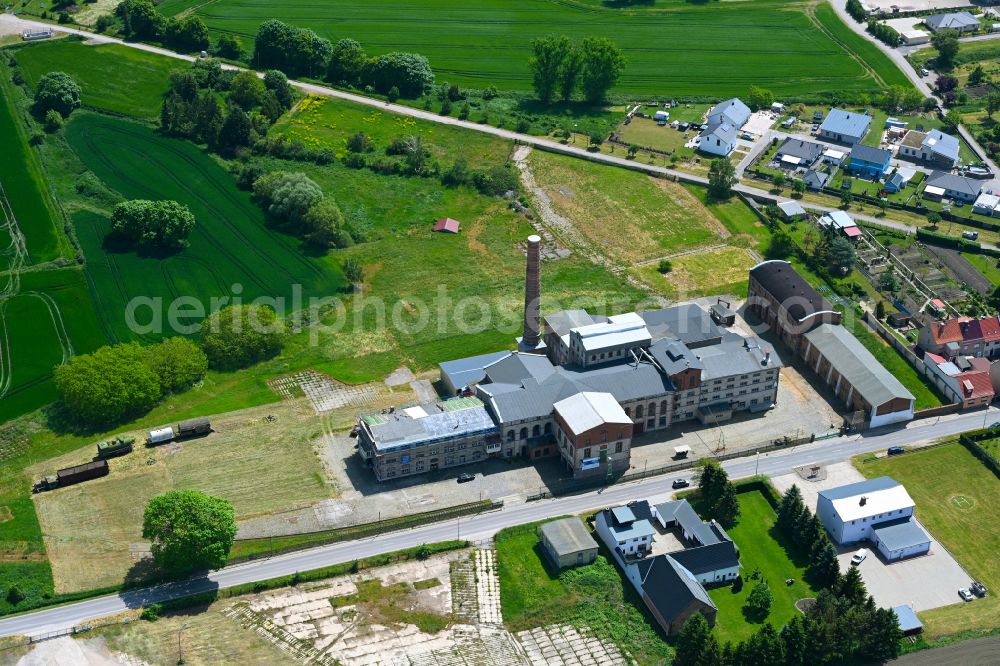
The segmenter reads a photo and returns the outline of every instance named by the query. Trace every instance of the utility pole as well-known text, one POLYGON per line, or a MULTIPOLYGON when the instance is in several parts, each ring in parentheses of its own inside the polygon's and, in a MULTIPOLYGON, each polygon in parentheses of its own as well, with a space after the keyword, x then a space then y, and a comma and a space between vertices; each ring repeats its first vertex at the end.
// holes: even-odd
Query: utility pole
POLYGON ((759 449, 757 452, 756 450, 755 467, 755 472, 754 476, 757 476, 759 467, 759 453, 760 455, 759 449))
POLYGON ((184 623, 178 630, 178 659, 177 664, 182 666, 185 662, 183 657, 182 646, 182 634, 183 630, 189 627, 189 623, 184 623))

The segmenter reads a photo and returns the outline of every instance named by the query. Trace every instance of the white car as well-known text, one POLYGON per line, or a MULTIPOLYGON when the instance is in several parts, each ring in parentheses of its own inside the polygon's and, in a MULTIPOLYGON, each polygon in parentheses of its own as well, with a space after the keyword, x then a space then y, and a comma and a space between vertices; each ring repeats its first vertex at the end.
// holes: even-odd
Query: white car
POLYGON ((968 602, 972 601, 974 598, 971 592, 966 588, 960 588, 958 591, 959 596, 964 600, 962 601, 968 602))
POLYGON ((929 75, 929 70, 921 66, 920 71, 921 76, 925 77, 929 75))
POLYGON ((868 549, 861 549, 854 553, 851 559, 851 565, 855 566, 859 565, 867 558, 868 554, 868 549))

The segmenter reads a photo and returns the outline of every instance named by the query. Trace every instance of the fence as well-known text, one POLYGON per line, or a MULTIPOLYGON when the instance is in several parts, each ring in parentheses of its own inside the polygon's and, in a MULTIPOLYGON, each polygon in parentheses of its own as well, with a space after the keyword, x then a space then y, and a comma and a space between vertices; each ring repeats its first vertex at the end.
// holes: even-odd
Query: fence
POLYGON ((1000 434, 997 430, 989 429, 962 433, 959 438, 959 442, 964 446, 978 459, 1000 479, 1000 462, 979 445, 980 441, 999 438, 1000 434))
POLYGON ((333 543, 362 538, 436 522, 441 522, 464 516, 477 514, 502 508, 504 504, 502 500, 485 500, 391 519, 352 524, 333 529, 299 533, 282 536, 238 539, 234 542, 235 555, 228 560, 229 565, 333 543))
MULTIPOLYGON (((692 468, 700 462, 698 458, 652 468, 648 468, 624 474, 608 482, 607 477, 599 476, 577 479, 561 479, 549 484, 547 488, 540 488, 538 492, 525 497, 529 502, 588 490, 600 486, 625 483, 668 474, 692 468)), ((707 457, 721 462, 732 459, 746 456, 751 452, 766 453, 816 441, 816 434, 797 438, 787 437, 744 448, 740 450, 707 457)), ((830 437, 826 432, 823 437, 830 437)))

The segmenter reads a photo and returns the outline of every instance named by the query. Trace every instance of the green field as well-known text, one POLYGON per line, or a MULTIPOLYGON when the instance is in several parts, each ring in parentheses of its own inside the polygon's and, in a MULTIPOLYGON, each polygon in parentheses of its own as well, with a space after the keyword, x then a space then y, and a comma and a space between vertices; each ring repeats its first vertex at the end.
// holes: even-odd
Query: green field
POLYGON ((168 79, 170 70, 188 68, 186 63, 116 44, 86 45, 77 41, 57 41, 35 45, 16 51, 16 59, 32 88, 40 77, 49 71, 63 71, 71 75, 81 88, 81 98, 83 105, 117 113, 144 118, 158 117, 163 96, 169 87, 168 79))
POLYGON ((250 201, 250 195, 237 189, 231 176, 199 148, 185 141, 164 138, 149 128, 96 114, 77 113, 67 127, 67 139, 85 165, 114 190, 128 198, 173 199, 188 205, 198 221, 187 249, 165 259, 149 257, 103 247, 111 220, 88 210, 72 215, 88 263, 86 270, 97 308, 105 325, 115 340, 135 337, 125 324, 125 306, 136 297, 162 299, 164 309, 174 297, 194 297, 208 310, 211 298, 230 297, 234 291, 246 301, 262 296, 291 298, 293 285, 301 285, 304 296, 336 294, 344 284, 332 261, 311 259, 303 254, 295 240, 266 228, 262 211, 250 201))
POLYGON ((629 62, 618 91, 646 95, 720 97, 745 94, 751 84, 761 85, 782 96, 869 91, 892 84, 909 85, 902 73, 878 49, 840 23, 830 7, 806 2, 790 3, 768 0, 721 4, 665 0, 629 8, 610 7, 597 0, 479 0, 461 5, 445 0, 401 0, 392 4, 339 0, 323 3, 289 2, 278 5, 262 0, 221 0, 209 4, 187 0, 163 0, 158 9, 169 16, 193 7, 215 33, 226 32, 238 35, 249 49, 258 25, 270 17, 313 30, 332 40, 348 37, 358 40, 371 52, 414 51, 428 56, 440 80, 481 89, 491 84, 509 90, 530 90, 530 78, 527 66, 530 40, 552 33, 573 37, 608 36, 624 49, 629 62))
POLYGON ((738 493, 741 514, 736 526, 727 531, 738 548, 743 571, 744 585, 738 593, 730 585, 708 591, 718 608, 715 630, 720 642, 731 641, 735 643, 746 639, 759 628, 760 624, 748 622, 744 617, 742 609, 751 590, 757 582, 747 579, 754 570, 760 569, 763 581, 767 582, 773 594, 771 612, 765 620, 777 628, 781 627, 799 612, 794 605, 797 600, 815 596, 816 592, 804 580, 805 569, 804 562, 795 562, 781 539, 775 537, 774 522, 777 515, 760 491, 738 493), (788 579, 795 579, 795 583, 789 586, 784 583, 788 579))
POLYGON ((919 613, 925 627, 925 636, 932 639, 966 631, 991 631, 1000 625, 1000 599, 994 591, 1000 589, 1000 569, 997 558, 1000 547, 1000 524, 996 520, 996 507, 1000 506, 1000 480, 958 442, 926 450, 909 452, 902 456, 875 459, 864 455, 854 459, 855 466, 868 478, 888 475, 904 485, 916 504, 916 517, 975 579, 984 583, 990 591, 988 597, 965 604, 955 604, 919 613))

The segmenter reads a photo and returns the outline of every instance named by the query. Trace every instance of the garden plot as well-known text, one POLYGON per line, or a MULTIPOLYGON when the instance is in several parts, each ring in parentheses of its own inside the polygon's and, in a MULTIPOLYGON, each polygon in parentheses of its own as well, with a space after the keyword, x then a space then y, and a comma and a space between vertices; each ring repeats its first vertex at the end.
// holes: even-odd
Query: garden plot
POLYGON ((379 396, 379 384, 375 383, 366 385, 354 386, 344 384, 314 370, 306 370, 301 372, 269 380, 268 385, 281 397, 288 400, 304 395, 318 415, 346 406, 361 407, 375 402, 379 396))

